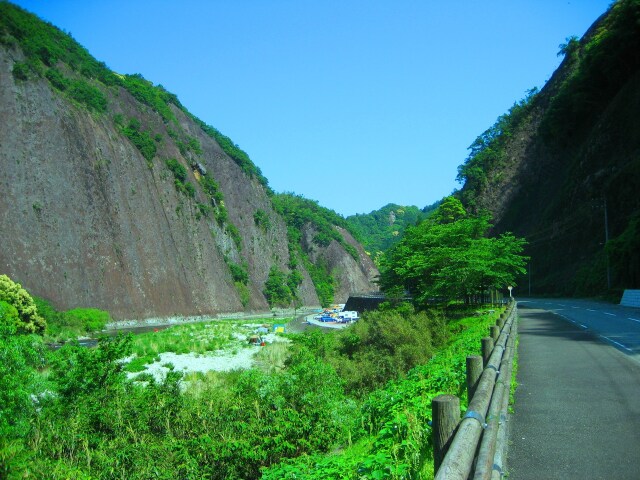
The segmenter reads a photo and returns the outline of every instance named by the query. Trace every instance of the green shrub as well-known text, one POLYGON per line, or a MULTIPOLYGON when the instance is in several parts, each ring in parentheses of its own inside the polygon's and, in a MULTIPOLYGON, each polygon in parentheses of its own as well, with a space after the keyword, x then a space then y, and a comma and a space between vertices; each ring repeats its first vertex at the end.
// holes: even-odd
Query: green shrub
POLYGON ((202 176, 201 175, 200 183, 204 191, 210 198, 213 205, 218 204, 223 201, 223 197, 222 193, 218 184, 211 175, 208 173, 202 176))
POLYGON ((121 130, 136 147, 147 161, 148 165, 152 167, 152 159, 155 157, 157 150, 156 144, 148 131, 141 130, 141 124, 139 120, 132 117, 126 127, 121 130))
POLYGON ((286 306, 290 305, 293 299, 293 295, 291 290, 287 284, 287 276, 275 265, 271 267, 266 283, 264 287, 263 293, 270 307, 277 306, 286 306))
POLYGON ((29 65, 25 62, 15 62, 13 66, 12 73, 15 80, 25 81, 29 79, 30 71, 29 65))
POLYGON ((45 74, 45 76, 53 86, 59 90, 63 91, 67 89, 69 81, 55 68, 50 68, 45 74))
POLYGON ((175 95, 169 93, 160 85, 154 87, 153 83, 147 80, 140 74, 124 75, 123 82, 124 88, 136 99, 152 108, 161 115, 165 123, 176 122, 175 116, 169 107, 169 103, 173 103, 179 106, 180 105, 175 95))
POLYGON ((193 198, 194 198, 196 193, 195 188, 190 182, 185 182, 184 185, 185 192, 188 197, 193 198))
POLYGON ((271 222, 268 215, 264 210, 258 209, 254 214, 254 221, 255 225, 262 229, 265 233, 271 226, 271 222))
POLYGON ((111 317, 107 311, 91 308, 77 308, 65 312, 64 315, 69 324, 79 324, 85 332, 91 332, 100 331, 104 329, 107 323, 111 322, 111 317))
POLYGON ((238 294, 242 305, 245 307, 249 304, 250 298, 250 291, 247 284, 239 281, 234 281, 234 285, 238 294))
POLYGON ((197 204, 197 209, 196 218, 199 219, 203 217, 205 218, 209 218, 212 214, 212 207, 208 205, 200 203, 197 204))
POLYGON ((89 109, 99 113, 105 112, 107 108, 107 100, 100 90, 83 80, 69 80, 67 91, 70 97, 83 104, 89 109))
POLYGON ((246 264, 240 265, 230 261, 229 260, 228 265, 234 282, 238 282, 244 285, 248 285, 249 277, 246 264))
MULTIPOLYGON (((30 294, 19 284, 14 282, 7 275, 0 275, 0 300, 14 307, 18 314, 20 321, 17 327, 20 332, 29 333, 43 333, 46 327, 46 322, 38 313, 36 305, 30 294)), ((8 317, 13 317, 12 312, 4 314, 8 317)))
MULTIPOLYGON (((175 159, 168 159, 165 163, 174 176, 174 184, 177 190, 190 198, 194 198, 196 193, 195 188, 190 182, 186 181, 187 175, 187 169, 175 159)), ((199 210, 204 214, 202 209, 199 210)))
POLYGON ((41 384, 36 369, 43 366, 44 348, 41 337, 34 335, 17 335, 18 331, 15 325, 17 314, 17 309, 6 302, 0 301, 0 366, 0 432, 0 477, 6 478, 2 472, 6 472, 6 463, 3 458, 5 442, 15 438, 20 438, 28 434, 30 426, 29 422, 31 417, 35 412, 35 406, 30 395, 42 393, 41 384))
POLYGON ((229 234, 233 240, 238 250, 242 250, 242 238, 239 229, 233 224, 229 222, 226 227, 229 234))

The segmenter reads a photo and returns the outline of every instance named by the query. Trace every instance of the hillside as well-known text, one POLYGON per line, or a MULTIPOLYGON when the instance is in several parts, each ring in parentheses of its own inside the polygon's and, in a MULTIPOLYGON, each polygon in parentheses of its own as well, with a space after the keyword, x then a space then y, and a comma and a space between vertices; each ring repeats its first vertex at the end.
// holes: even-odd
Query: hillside
POLYGON ((395 204, 390 204, 366 214, 360 214, 352 215, 346 218, 347 223, 356 234, 365 249, 378 265, 381 254, 397 243, 402 236, 406 228, 415 224, 424 218, 436 208, 439 202, 420 209, 415 206, 403 206, 395 204))
POLYGON ((595 22, 582 39, 570 38, 561 47, 563 62, 540 92, 532 91, 472 144, 469 157, 459 169, 459 179, 465 184, 459 195, 467 206, 477 211, 486 209, 493 213, 497 231, 510 231, 529 240, 530 274, 520 282, 520 294, 528 293, 530 281, 531 293, 593 295, 640 287, 640 197, 636 194, 640 181, 640 82, 640 2, 636 0, 620 0, 595 22))
POLYGON ((351 288, 372 289, 370 270, 375 268, 365 255, 352 255, 363 249, 342 229, 331 227, 338 234, 326 244, 314 247, 314 253, 288 249, 286 220, 274 209, 272 192, 259 168, 227 137, 190 114, 176 96, 138 75, 122 75, 111 71, 65 33, 17 7, 1 1, 0 5, 0 163, 3 173, 0 201, 0 228, 4 240, 0 255, 0 271, 21 282, 34 294, 49 299, 61 310, 85 305, 109 310, 115 319, 195 315, 269 309, 264 287, 272 271, 295 279, 296 304, 320 305, 317 286, 310 273, 316 258, 332 257, 341 270, 325 269, 336 285, 331 301, 345 301, 351 288))

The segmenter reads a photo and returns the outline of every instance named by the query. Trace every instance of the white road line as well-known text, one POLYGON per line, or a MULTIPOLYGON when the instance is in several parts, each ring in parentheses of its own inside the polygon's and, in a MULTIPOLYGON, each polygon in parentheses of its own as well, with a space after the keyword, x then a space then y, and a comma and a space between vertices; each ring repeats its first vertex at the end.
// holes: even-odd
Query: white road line
POLYGON ((630 352, 632 352, 632 350, 624 345, 603 335, 598 335, 602 338, 616 345, 617 345, 630 352))
POLYGON ((564 307, 567 305, 561 304, 557 304, 560 306, 564 307))
POLYGON ((571 308, 575 309, 579 309, 581 308, 577 306, 573 306, 571 308))
POLYGON ((634 318, 628 317, 628 321, 629 320, 640 323, 640 319, 636 319, 634 318))
POLYGON ((588 311, 592 312, 596 312, 596 310, 590 309, 585 309, 588 311))
POLYGON ((582 328, 587 329, 589 328, 585 325, 581 324, 579 324, 582 328))
POLYGON ((617 316, 616 315, 611 313, 603 312, 605 315, 613 316, 617 316))

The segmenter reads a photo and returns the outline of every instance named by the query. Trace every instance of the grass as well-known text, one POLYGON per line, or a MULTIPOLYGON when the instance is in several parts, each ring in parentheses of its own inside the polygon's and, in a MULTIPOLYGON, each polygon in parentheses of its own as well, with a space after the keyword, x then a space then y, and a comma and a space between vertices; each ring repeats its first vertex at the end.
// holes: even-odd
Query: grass
MULTIPOLYGON (((282 319, 262 318, 249 323, 245 320, 220 320, 202 323, 196 323, 173 326, 163 330, 143 333, 133 336, 132 347, 132 352, 135 356, 127 365, 126 370, 130 372, 140 372, 144 370, 146 365, 158 360, 160 353, 171 352, 178 354, 193 354, 200 355, 210 352, 224 351, 236 354, 240 349, 249 347, 246 336, 251 335, 259 325, 272 325, 276 323, 282 323, 282 319)), ((275 345, 270 345, 260 352, 259 360, 264 369, 268 371, 282 369, 286 355, 286 347, 275 345)))
POLYGON ((518 385, 517 379, 519 355, 519 335, 516 340, 514 355, 510 388, 509 409, 509 413, 514 413, 515 403, 515 393, 519 384, 518 385))
POLYGON ((271 373, 283 370, 285 365, 285 362, 289 355, 289 342, 278 342, 276 343, 268 344, 257 353, 255 357, 258 367, 267 373, 271 373))

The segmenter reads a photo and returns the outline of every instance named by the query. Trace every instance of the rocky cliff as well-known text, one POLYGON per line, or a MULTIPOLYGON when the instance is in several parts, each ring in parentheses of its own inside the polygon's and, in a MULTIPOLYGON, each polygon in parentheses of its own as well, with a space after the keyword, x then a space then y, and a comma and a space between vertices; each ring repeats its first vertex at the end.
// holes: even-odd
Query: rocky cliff
MULTIPOLYGON (((85 305, 109 310, 115 319, 194 315, 269 309, 262 290, 272 265, 287 273, 291 267, 285 220, 272 208, 271 193, 259 170, 229 139, 189 114, 174 96, 138 76, 123 76, 110 71, 62 32, 6 2, 0 6, 0 166, 2 170, 0 204, 0 270, 61 309, 85 305)), ((371 266, 366 255, 358 262, 337 242, 321 249, 341 266, 338 300, 343 300, 351 288, 371 289, 371 266)), ((300 262, 301 283, 297 293, 303 305, 320 305, 310 276, 300 262)))
POLYGON ((562 64, 540 92, 533 92, 504 115, 471 146, 471 153, 465 164, 460 167, 460 177, 465 183, 460 195, 466 205, 476 210, 490 210, 498 231, 511 231, 529 240, 528 253, 531 257, 528 277, 521 279, 519 293, 548 293, 590 295, 640 286, 640 198, 637 194, 640 177, 640 3, 636 0, 622 0, 615 3, 587 32, 582 39, 570 38, 561 46, 562 64))

